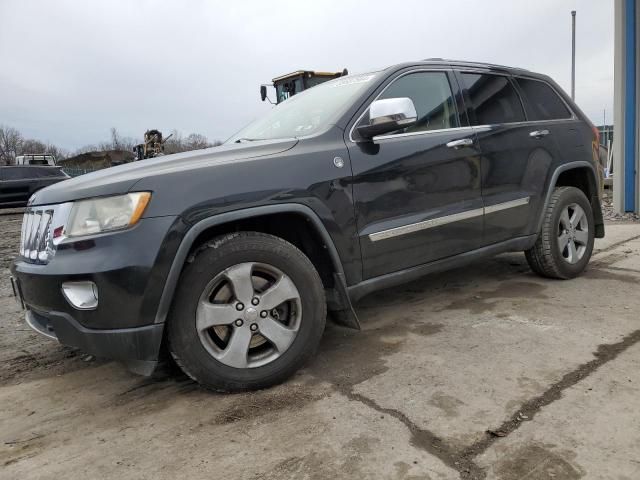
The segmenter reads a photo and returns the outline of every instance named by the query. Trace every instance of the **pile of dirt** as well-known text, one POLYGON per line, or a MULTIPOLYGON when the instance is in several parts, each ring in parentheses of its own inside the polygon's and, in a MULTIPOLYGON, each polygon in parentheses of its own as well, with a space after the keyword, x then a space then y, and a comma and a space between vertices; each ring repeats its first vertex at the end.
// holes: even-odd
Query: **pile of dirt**
POLYGON ((636 213, 629 212, 625 213, 616 213, 613 207, 613 192, 610 190, 605 190, 602 199, 602 214, 604 217, 605 221, 616 222, 636 222, 640 221, 640 216, 636 213))
POLYGON ((636 222, 640 221, 640 215, 630 212, 622 214, 615 212, 613 205, 612 190, 605 190, 603 196, 602 205, 603 215, 605 221, 619 222, 636 222))

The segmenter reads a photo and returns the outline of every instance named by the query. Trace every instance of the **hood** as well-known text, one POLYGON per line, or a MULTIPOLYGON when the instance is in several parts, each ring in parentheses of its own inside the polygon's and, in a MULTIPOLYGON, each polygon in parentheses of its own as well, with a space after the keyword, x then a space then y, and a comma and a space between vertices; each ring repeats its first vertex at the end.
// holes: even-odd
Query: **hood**
POLYGON ((124 194, 131 190, 138 181, 155 175, 213 166, 225 163, 239 161, 282 153, 294 147, 298 139, 277 139, 225 145, 217 147, 163 156, 130 163, 97 171, 60 182, 36 192, 30 201, 30 205, 39 205, 61 203, 91 197, 124 194))

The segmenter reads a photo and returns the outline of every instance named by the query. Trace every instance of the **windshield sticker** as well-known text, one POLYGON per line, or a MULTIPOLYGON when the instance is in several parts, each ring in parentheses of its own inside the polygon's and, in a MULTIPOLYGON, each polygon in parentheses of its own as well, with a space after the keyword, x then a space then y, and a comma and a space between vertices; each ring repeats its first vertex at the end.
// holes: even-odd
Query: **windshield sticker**
POLYGON ((334 81, 331 86, 336 87, 355 84, 368 82, 375 77, 375 74, 366 74, 364 75, 348 76, 334 81))

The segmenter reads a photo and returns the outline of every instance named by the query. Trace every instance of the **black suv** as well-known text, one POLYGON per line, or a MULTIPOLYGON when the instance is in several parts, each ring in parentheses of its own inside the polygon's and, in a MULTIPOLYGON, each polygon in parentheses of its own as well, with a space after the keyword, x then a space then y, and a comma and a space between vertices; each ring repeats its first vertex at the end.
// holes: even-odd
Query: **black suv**
POLYGON ((45 187, 70 178, 67 174, 63 172, 61 168, 54 166, 0 166, 0 208, 9 208, 26 206, 29 199, 33 193, 45 187))
POLYGON ((82 176, 35 193, 24 218, 21 252, 12 269, 29 324, 39 332, 94 354, 125 361, 132 370, 149 375, 162 352, 168 351, 187 374, 209 388, 226 391, 265 387, 284 380, 313 355, 323 333, 327 310, 343 325, 359 328, 352 303, 366 294, 483 257, 509 251, 524 251, 532 269, 543 276, 566 279, 580 275, 590 258, 595 238, 605 235, 599 199, 598 131, 551 78, 524 70, 476 63, 433 60, 398 65, 372 73, 341 77, 293 96, 235 135, 221 147, 146 160, 82 176))

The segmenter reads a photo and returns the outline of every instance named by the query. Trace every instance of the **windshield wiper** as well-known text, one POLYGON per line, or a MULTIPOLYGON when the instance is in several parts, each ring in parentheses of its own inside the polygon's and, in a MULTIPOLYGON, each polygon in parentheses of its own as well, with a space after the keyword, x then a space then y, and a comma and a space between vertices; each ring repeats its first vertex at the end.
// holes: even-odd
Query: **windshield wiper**
POLYGON ((240 138, 234 141, 236 142, 233 143, 238 143, 249 142, 263 140, 265 139, 255 138, 240 138))

